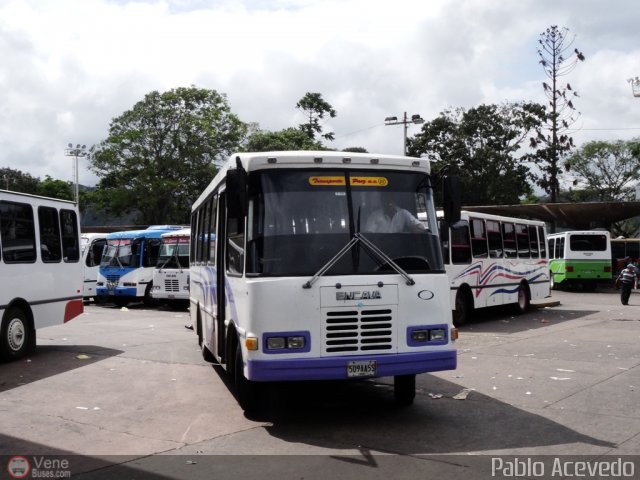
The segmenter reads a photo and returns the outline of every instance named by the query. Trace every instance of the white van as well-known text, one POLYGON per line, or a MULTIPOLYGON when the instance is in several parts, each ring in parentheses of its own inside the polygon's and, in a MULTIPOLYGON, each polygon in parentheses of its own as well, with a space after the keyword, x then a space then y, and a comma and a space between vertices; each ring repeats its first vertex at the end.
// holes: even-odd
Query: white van
POLYGON ((81 233, 81 243, 82 259, 84 284, 83 291, 83 301, 88 301, 92 298, 96 299, 96 288, 97 276, 103 250, 106 245, 106 233, 81 233))

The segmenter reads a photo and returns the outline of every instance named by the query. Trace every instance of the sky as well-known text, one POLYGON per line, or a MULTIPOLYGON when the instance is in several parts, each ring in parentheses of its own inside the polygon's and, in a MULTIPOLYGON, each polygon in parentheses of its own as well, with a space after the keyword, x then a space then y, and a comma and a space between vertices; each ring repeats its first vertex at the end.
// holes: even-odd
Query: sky
MULTIPOLYGON (((629 79, 640 76, 640 2, 621 0, 195 0, 0 0, 0 168, 10 167, 37 177, 74 181, 75 158, 67 155, 67 144, 92 146, 107 138, 110 121, 130 109, 148 93, 192 86, 214 90, 226 95, 232 112, 245 122, 256 122, 262 130, 276 131, 305 122, 295 104, 308 92, 319 92, 338 114, 323 125, 324 132, 335 132, 335 141, 325 143, 331 148, 363 147, 374 153, 403 154, 404 125, 385 125, 385 117, 420 114, 428 122, 445 109, 515 101, 546 102, 541 83, 546 79, 537 54, 539 36, 551 25, 568 28, 575 46, 587 57, 564 79, 581 95, 573 103, 581 114, 572 135, 577 146, 593 140, 626 140, 640 136, 640 97, 634 97, 629 79)), ((79 158, 79 182, 93 186, 99 179, 87 169, 87 158, 79 158)), ((419 132, 421 126, 411 124, 407 131, 409 138, 419 132)))

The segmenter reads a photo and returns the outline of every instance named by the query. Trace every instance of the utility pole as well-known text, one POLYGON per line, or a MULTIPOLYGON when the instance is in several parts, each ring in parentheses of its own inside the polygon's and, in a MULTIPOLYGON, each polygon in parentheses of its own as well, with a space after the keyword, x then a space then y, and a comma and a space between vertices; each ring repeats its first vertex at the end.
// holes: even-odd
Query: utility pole
POLYGON ((409 119, 405 111, 402 120, 400 120, 395 116, 385 118, 385 125, 397 125, 401 124, 404 126, 403 147, 403 153, 406 157, 407 153, 407 136, 408 124, 420 124, 424 123, 424 121, 419 114, 413 114, 409 119))

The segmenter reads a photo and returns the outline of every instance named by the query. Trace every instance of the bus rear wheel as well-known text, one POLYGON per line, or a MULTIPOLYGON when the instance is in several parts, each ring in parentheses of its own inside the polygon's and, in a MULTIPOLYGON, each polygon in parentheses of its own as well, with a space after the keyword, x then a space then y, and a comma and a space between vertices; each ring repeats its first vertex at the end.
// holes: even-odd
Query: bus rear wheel
POLYGON ((0 359, 7 361, 19 359, 24 356, 29 349, 34 343, 31 338, 33 331, 27 316, 22 309, 14 307, 7 311, 3 319, 0 329, 0 359))
POLYGON ((408 406, 414 403, 416 388, 416 377, 415 373, 410 375, 399 375, 394 377, 394 398, 397 405, 402 406, 408 406))
POLYGON ((520 314, 526 313, 530 307, 530 294, 528 286, 522 282, 518 289, 517 295, 516 312, 520 314))

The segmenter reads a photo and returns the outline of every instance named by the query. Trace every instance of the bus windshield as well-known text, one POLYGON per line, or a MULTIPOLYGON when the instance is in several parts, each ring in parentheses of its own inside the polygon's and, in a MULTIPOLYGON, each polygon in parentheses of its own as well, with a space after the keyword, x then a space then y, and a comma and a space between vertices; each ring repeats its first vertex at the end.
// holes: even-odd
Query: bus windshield
POLYGON ((100 265, 102 267, 107 267, 111 266, 116 267, 134 267, 138 265, 137 244, 132 243, 131 239, 111 239, 107 241, 107 246, 104 252, 100 265))
MULTIPOLYGON (((432 193, 429 177, 423 173, 362 170, 319 170, 271 170, 253 173, 250 177, 247 243, 247 274, 260 275, 313 275, 338 253, 357 232, 361 234, 389 257, 401 268, 410 273, 423 273, 443 270, 443 263, 438 243, 436 217, 431 197, 432 193)), ((363 242, 358 242, 327 271, 326 275, 397 273, 363 242)))
POLYGON ((157 268, 187 268, 189 265, 189 237, 181 238, 176 237, 172 238, 163 238, 157 263, 157 268))

